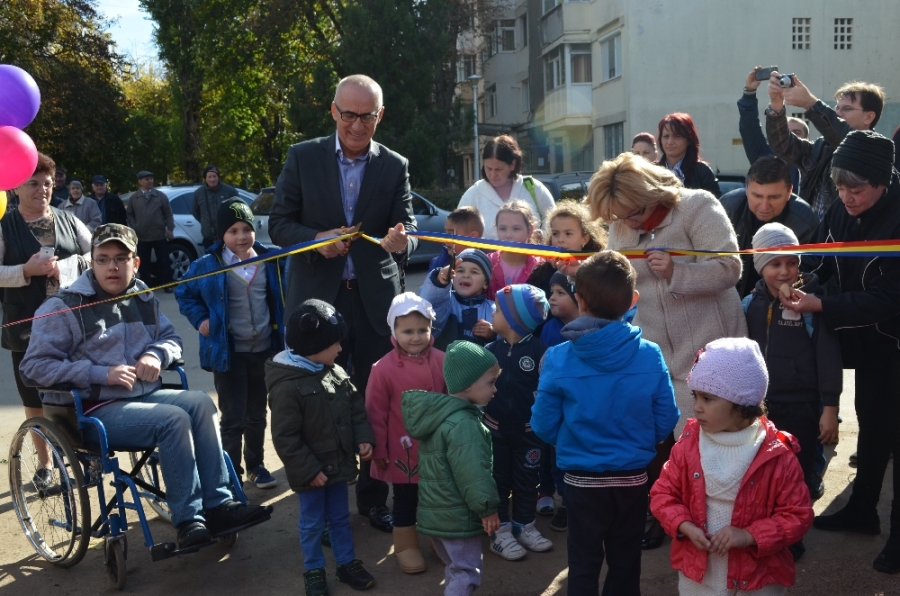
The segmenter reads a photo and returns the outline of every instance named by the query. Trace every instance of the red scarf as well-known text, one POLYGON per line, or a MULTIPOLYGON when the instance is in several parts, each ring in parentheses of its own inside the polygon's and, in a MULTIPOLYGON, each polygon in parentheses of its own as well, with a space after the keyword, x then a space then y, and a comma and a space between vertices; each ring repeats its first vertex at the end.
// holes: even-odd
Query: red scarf
POLYGON ((643 225, 643 230, 648 231, 654 230, 663 220, 671 210, 671 207, 666 207, 661 205, 657 205, 653 213, 643 225))

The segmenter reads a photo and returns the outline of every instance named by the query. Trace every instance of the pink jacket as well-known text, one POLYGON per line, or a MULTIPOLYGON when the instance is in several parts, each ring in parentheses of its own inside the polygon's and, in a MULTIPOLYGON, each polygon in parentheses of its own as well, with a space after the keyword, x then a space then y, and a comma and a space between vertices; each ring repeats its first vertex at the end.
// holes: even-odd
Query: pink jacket
MULTIPOLYGON (((792 586, 795 580, 795 567, 788 546, 802 539, 811 526, 814 515, 808 490, 795 451, 799 451, 799 445, 791 435, 781 432, 765 418, 760 418, 766 429, 766 437, 743 479, 736 498, 731 525, 749 530, 756 542, 756 546, 729 550, 727 590, 753 591, 770 584, 792 586)), ((676 531, 682 522, 691 521, 702 528, 706 528, 706 491, 699 449, 699 423, 694 419, 690 419, 650 493, 652 513, 661 523, 666 533, 674 537, 671 552, 671 566, 698 583, 702 582, 707 563, 707 553, 697 549, 692 542, 676 531)))
POLYGON ((390 463, 385 470, 381 470, 373 463, 370 476, 387 482, 401 484, 418 483, 417 467, 418 463, 418 441, 410 438, 404 424, 401 408, 402 391, 415 389, 441 393, 447 393, 443 372, 444 353, 432 346, 415 358, 399 350, 396 340, 392 338, 394 349, 373 365, 368 381, 365 400, 368 420, 374 432, 376 442, 373 453, 373 459, 388 458, 390 463), (410 447, 404 449, 404 443, 410 447))
POLYGON ((500 261, 500 251, 495 251, 488 255, 492 265, 491 281, 487 291, 487 296, 490 300, 494 300, 496 293, 506 285, 527 283, 529 277, 536 266, 543 262, 543 259, 530 255, 527 256, 525 264, 518 276, 509 284, 506 283, 504 273, 500 261))

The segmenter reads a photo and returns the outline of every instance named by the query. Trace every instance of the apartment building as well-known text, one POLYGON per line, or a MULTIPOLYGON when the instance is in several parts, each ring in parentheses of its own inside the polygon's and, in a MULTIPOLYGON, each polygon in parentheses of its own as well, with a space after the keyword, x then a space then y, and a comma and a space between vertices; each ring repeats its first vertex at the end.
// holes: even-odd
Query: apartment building
MULTIPOLYGON (((895 0, 874 0, 848 3, 835 0, 758 0, 754 2, 635 0, 509 0, 502 6, 491 35, 480 41, 479 119, 492 131, 508 130, 526 150, 528 172, 556 172, 592 169, 629 147, 631 138, 640 131, 656 132, 658 121, 667 113, 680 111, 692 114, 700 134, 702 156, 722 174, 743 175, 749 167, 739 138, 737 105, 747 73, 756 65, 778 65, 781 72, 795 73, 816 96, 833 105, 833 91, 847 81, 862 80, 882 84, 889 98, 877 130, 889 137, 900 123, 900 77, 896 76, 900 45, 900 4, 895 0)), ((758 92, 761 113, 769 101, 764 84, 758 92)), ((802 116, 802 110, 788 108, 791 115, 802 116)))

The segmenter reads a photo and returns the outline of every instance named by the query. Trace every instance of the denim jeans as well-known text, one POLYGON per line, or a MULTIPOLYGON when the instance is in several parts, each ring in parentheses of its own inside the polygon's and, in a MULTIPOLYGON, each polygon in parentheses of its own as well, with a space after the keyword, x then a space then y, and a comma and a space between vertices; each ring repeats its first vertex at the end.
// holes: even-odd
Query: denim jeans
POLYGON ((327 519, 332 550, 337 565, 344 565, 355 559, 351 526, 349 520, 349 497, 347 482, 339 482, 321 488, 300 492, 299 497, 300 512, 298 526, 302 551, 306 570, 325 568, 325 560, 321 540, 327 519))
MULTIPOLYGON (((167 502, 173 513, 172 523, 176 527, 188 521, 204 521, 203 510, 214 508, 232 499, 229 475, 224 461, 218 430, 216 407, 208 395, 201 391, 160 390, 151 394, 132 399, 117 401, 104 405, 90 414, 104 423, 110 450, 147 449, 158 446, 163 477, 166 487, 167 502)), ((98 442, 92 427, 85 435, 86 442, 98 442)))

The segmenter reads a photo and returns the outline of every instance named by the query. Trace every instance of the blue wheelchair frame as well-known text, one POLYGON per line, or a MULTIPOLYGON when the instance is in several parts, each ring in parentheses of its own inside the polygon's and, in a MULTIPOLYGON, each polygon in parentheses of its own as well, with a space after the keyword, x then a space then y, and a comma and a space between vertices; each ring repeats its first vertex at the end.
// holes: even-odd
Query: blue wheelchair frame
MULTIPOLYGON (((119 589, 124 588, 124 560, 127 556, 127 543, 125 533, 128 529, 127 510, 136 512, 143 532, 145 546, 150 548, 152 561, 163 560, 176 555, 194 552, 215 541, 179 550, 174 542, 155 543, 140 499, 165 499, 165 493, 160 490, 158 460, 155 447, 144 449, 122 449, 121 452, 142 453, 131 472, 126 474, 120 467, 117 455, 110 449, 105 428, 100 420, 84 413, 83 400, 79 390, 70 388, 54 388, 41 391, 69 391, 73 398, 75 415, 79 432, 94 428, 100 443, 88 445, 82 440, 72 444, 77 435, 72 433, 72 406, 44 406, 45 416, 68 441, 84 475, 83 489, 97 488, 100 507, 100 513, 90 530, 91 538, 106 538, 105 550, 110 574, 119 589), (151 465, 153 486, 137 476, 149 460, 151 465), (103 479, 108 474, 112 475, 111 485, 116 493, 107 501, 103 479), (113 553, 115 541, 123 543, 119 553, 113 553), (117 564, 113 556, 120 557, 117 564)), ((227 467, 234 498, 246 505, 246 497, 231 460, 223 449, 223 457, 227 467)), ((179 373, 181 385, 163 384, 161 388, 176 388, 187 390, 188 382, 183 368, 178 363, 166 370, 179 373)), ((76 527, 78 520, 72 518, 71 508, 66 504, 66 527, 76 527)), ((219 537, 222 542, 230 546, 236 538, 236 531, 219 537)))

